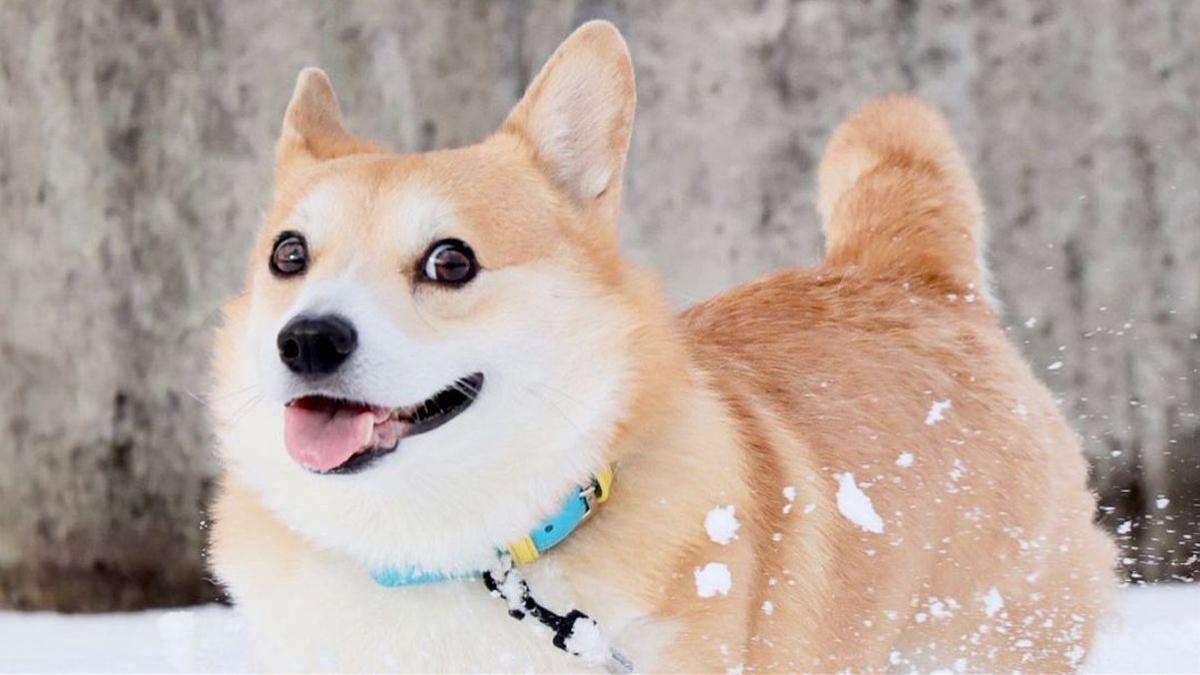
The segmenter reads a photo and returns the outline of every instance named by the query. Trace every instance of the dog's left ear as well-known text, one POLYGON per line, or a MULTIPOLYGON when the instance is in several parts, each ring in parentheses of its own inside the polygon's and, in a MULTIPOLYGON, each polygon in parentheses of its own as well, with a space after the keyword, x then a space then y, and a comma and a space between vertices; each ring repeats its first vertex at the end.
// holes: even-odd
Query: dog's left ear
POLYGON ((626 43, 614 25, 604 21, 591 21, 580 27, 562 43, 534 80, 501 128, 501 133, 513 133, 529 143, 541 169, 557 186, 586 212, 616 221, 622 177, 634 116, 636 97, 633 69, 626 43))
POLYGON ((320 69, 310 67, 300 71, 293 94, 286 111, 280 137, 276 147, 275 173, 278 180, 319 162, 353 154, 380 151, 377 147, 352 135, 343 127, 340 107, 328 76, 320 69))

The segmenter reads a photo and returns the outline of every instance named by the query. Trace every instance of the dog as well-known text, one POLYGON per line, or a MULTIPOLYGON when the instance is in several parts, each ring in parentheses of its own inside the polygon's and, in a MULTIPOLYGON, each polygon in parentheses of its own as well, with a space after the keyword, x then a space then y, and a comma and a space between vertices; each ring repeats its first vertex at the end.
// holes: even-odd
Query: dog
POLYGON ((215 346, 214 422, 223 464, 211 541, 210 563, 246 618, 262 669, 358 671, 910 671, 1068 671, 1081 666, 1114 588, 1114 545, 1096 526, 1079 441, 1006 335, 988 291, 981 197, 942 116, 917 100, 892 96, 867 105, 835 131, 819 167, 819 204, 828 251, 816 269, 781 271, 677 313, 669 307, 657 278, 623 257, 616 242, 619 201, 635 106, 634 76, 627 46, 612 24, 590 21, 561 44, 497 132, 475 146, 411 155, 394 154, 346 132, 330 81, 316 68, 301 72, 276 147, 273 199, 252 254, 244 292, 226 306, 215 346))

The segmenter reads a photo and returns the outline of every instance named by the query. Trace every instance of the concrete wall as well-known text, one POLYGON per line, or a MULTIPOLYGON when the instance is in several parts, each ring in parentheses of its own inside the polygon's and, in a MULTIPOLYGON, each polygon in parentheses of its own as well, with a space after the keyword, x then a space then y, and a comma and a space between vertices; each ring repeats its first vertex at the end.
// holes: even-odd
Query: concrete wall
POLYGON ((239 287, 248 246, 266 196, 272 141, 297 70, 313 63, 330 71, 354 130, 408 152, 467 143, 492 130, 555 44, 581 19, 602 15, 624 28, 637 66, 640 102, 623 225, 625 245, 637 258, 661 270, 680 305, 779 267, 816 262, 822 243, 813 209, 815 169, 824 140, 841 117, 873 95, 912 90, 946 110, 977 172, 989 210, 991 260, 1010 330, 1085 437, 1112 526, 1138 514, 1126 535, 1128 571, 1150 578, 1197 575, 1200 497, 1200 65, 1200 2, 1176 1, 845 2, 836 0, 707 2, 319 2, 6 0, 0 3, 0 573, 0 605, 94 609, 188 602, 212 596, 202 579, 203 509, 214 469, 204 424, 206 345, 219 303, 239 287))

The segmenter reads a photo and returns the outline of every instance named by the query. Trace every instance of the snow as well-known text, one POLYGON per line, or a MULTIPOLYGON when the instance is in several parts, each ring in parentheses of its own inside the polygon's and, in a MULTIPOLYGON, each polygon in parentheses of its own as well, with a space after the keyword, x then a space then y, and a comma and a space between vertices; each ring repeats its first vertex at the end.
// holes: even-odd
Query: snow
POLYGON ((841 514, 867 532, 882 533, 884 528, 883 520, 876 512, 870 499, 858 486, 852 473, 847 472, 835 475, 839 485, 836 497, 838 510, 841 514))
POLYGON ((786 515, 790 513, 793 508, 796 495, 796 490, 794 486, 790 485, 785 487, 781 490, 783 495, 787 501, 782 510, 782 513, 786 515))
POLYGON ((571 632, 565 640, 564 644, 569 652, 578 656, 592 664, 602 664, 607 660, 611 651, 596 622, 590 618, 577 618, 571 626, 571 632))
POLYGON ((952 469, 947 473, 952 482, 958 482, 966 472, 966 468, 961 459, 956 458, 953 463, 952 469))
POLYGON ((952 402, 949 399, 940 401, 934 401, 931 406, 924 421, 925 424, 931 426, 944 419, 943 413, 952 406, 952 402))
POLYGON ((942 619, 949 618, 953 615, 953 611, 959 607, 958 603, 952 598, 948 598, 944 601, 935 597, 930 599, 928 603, 929 615, 936 619, 942 619))
POLYGON ((0 672, 227 672, 252 670, 244 624, 230 608, 211 605, 196 608, 92 615, 68 615, 45 613, 0 612, 0 672))
POLYGON ((996 587, 992 587, 984 597, 983 600, 985 608, 985 612, 986 616, 991 617, 1003 608, 1004 604, 1003 599, 996 587))
MULTIPOLYGON (((178 610, 92 615, 0 612, 0 672, 252 672, 245 626, 234 610, 216 605, 178 610)), ((1124 588, 1119 596, 1115 619, 1103 629, 1083 668, 1086 673, 1197 672, 1200 654, 1200 584, 1165 584, 1124 588)))
POLYGON ((731 575, 727 565, 717 562, 709 562, 702 568, 694 569, 694 579, 697 590, 697 595, 702 598, 710 598, 719 594, 723 596, 728 595, 732 585, 731 575))
POLYGON ((523 598, 526 588, 523 575, 509 565, 493 572, 493 576, 501 576, 496 589, 491 595, 503 598, 506 602, 510 612, 524 612, 523 598))
POLYGON ((722 507, 715 507, 706 514, 704 525, 709 538, 714 542, 722 545, 726 545, 736 538, 736 533, 740 526, 735 514, 735 506, 729 505, 722 507))
POLYGON ((911 452, 901 452, 895 462, 896 467, 907 468, 912 466, 914 458, 911 452))
POLYGON ((1084 672, 1101 673, 1196 672, 1200 667, 1200 609, 1200 584, 1164 584, 1126 588, 1119 597, 1117 615, 1111 625, 1105 627, 1083 668, 1084 672))

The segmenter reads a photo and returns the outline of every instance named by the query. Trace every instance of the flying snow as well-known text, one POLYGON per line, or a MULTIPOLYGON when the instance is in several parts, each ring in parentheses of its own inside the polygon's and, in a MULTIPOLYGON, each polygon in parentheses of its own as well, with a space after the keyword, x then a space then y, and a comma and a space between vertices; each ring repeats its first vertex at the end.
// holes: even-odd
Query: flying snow
POLYGON ((914 457, 910 452, 901 452, 895 462, 896 467, 907 468, 913 465, 914 457))
POLYGON ((870 499, 857 485, 851 472, 835 474, 839 485, 836 497, 838 510, 841 514, 867 532, 882 533, 884 528, 883 520, 876 512, 870 499))
POLYGON ((929 411, 925 419, 925 424, 931 426, 944 419, 943 413, 947 410, 951 408, 951 402, 948 398, 947 400, 933 402, 929 411))
POLYGON ((1003 599, 998 591, 997 587, 992 587, 983 598, 985 613, 988 617, 992 617, 1003 608, 1004 604, 1003 599))
POLYGON ((796 497, 796 490, 794 486, 789 485, 782 488, 782 493, 787 501, 782 510, 782 513, 786 515, 792 511, 794 505, 794 501, 796 497))
POLYGON ((736 538, 736 533, 740 526, 735 516, 735 506, 730 505, 714 508, 707 513, 704 523, 705 528, 710 539, 714 542, 722 545, 726 545, 736 538))
POLYGON ((728 595, 732 584, 731 574, 726 564, 716 562, 709 562, 702 568, 694 569, 694 579, 697 590, 697 595, 702 598, 710 598, 719 594, 723 596, 728 595))

